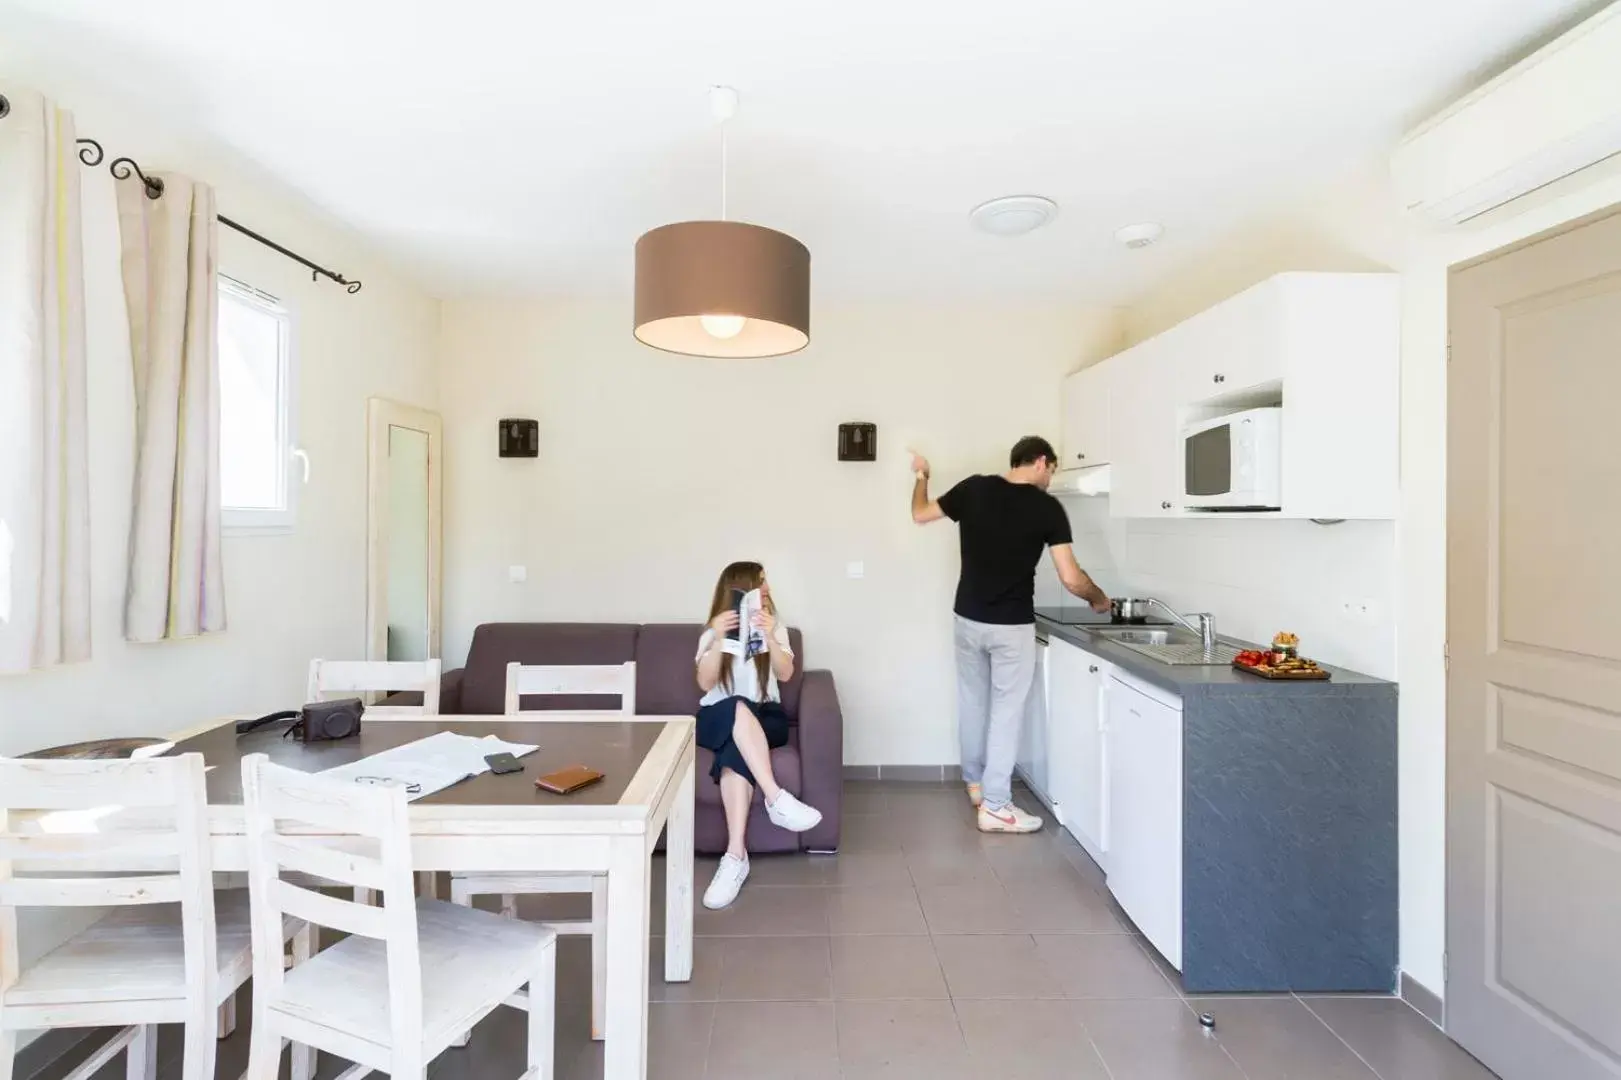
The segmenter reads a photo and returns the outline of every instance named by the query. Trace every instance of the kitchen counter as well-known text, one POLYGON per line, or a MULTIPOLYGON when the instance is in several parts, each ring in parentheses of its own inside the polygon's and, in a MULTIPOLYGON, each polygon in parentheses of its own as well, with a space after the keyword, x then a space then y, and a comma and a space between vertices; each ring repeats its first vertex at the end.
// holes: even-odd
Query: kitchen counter
POLYGON ((1037 628, 1146 683, 1179 695, 1182 705, 1182 977, 1188 991, 1392 992, 1397 962, 1397 822, 1396 815, 1397 685, 1336 667, 1327 681, 1274 682, 1227 667, 1165 665, 1080 626, 1054 621, 1076 619, 1074 612, 1040 612, 1037 628))
MULTIPOLYGON (((1080 617, 1071 612, 1061 613, 1039 609, 1036 615, 1038 630, 1077 646, 1146 682, 1186 697, 1192 695, 1240 693, 1259 687, 1284 697, 1339 696, 1350 690, 1357 694, 1389 694, 1394 699, 1395 683, 1346 669, 1322 665, 1333 676, 1328 680, 1294 681, 1269 680, 1225 666, 1169 665, 1113 642, 1106 635, 1093 632, 1093 624, 1076 625, 1069 621, 1080 617)), ((1242 648, 1255 648, 1253 644, 1222 636, 1222 640, 1242 648)), ((1110 627, 1107 616, 1097 616, 1096 628, 1110 627)), ((1150 624, 1162 627, 1171 625, 1157 620, 1150 624)))

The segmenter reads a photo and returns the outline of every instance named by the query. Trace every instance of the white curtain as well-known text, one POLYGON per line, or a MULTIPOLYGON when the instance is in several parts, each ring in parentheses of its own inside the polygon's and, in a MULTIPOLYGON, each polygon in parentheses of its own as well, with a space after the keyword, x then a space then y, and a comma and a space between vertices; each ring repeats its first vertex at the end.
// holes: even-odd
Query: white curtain
POLYGON ((217 226, 213 189, 181 175, 165 174, 162 197, 149 199, 139 177, 117 182, 124 283, 130 329, 136 408, 136 462, 124 635, 136 643, 190 637, 226 629, 220 534, 219 416, 217 345, 217 226))
POLYGON ((91 650, 89 513, 80 174, 72 116, 35 93, 9 93, 12 110, 0 123, 0 675, 87 659, 91 650))

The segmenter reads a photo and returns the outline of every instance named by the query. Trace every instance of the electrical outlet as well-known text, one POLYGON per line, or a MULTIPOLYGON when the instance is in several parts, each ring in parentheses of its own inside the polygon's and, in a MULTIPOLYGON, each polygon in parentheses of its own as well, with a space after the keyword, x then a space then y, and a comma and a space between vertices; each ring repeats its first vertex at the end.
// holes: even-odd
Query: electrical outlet
POLYGON ((1351 618, 1361 623, 1370 624, 1378 622, 1382 614, 1381 605, 1374 599, 1352 599, 1345 602, 1343 606, 1344 613, 1351 618))
POLYGON ((511 565, 508 572, 510 583, 524 583, 527 579, 527 568, 523 565, 511 565))
POLYGON ((864 563, 860 561, 852 561, 847 563, 846 574, 847 578, 852 579, 862 579, 865 575, 864 563))

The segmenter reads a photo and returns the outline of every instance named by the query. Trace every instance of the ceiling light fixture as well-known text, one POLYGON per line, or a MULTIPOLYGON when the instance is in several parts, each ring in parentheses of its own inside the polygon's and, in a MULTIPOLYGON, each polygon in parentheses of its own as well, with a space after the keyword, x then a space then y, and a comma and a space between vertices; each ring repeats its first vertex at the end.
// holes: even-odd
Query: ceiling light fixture
POLYGON ((1151 245, 1162 237, 1164 230, 1160 224, 1152 222, 1144 222, 1126 226, 1115 232, 1115 239, 1129 249, 1140 249, 1151 245))
POLYGON ((642 343, 671 353, 718 358, 762 358, 798 352, 809 343, 810 253, 797 239, 772 229, 727 219, 727 123, 735 114, 739 96, 734 88, 717 86, 710 89, 710 108, 721 129, 721 220, 680 222, 656 228, 639 237, 635 249, 634 335, 642 343))
POLYGON ((1058 215, 1058 205, 1052 200, 1045 197, 1032 195, 1016 195, 989 200, 974 208, 969 215, 971 223, 981 230, 999 236, 1015 236, 1027 234, 1048 224, 1058 215))

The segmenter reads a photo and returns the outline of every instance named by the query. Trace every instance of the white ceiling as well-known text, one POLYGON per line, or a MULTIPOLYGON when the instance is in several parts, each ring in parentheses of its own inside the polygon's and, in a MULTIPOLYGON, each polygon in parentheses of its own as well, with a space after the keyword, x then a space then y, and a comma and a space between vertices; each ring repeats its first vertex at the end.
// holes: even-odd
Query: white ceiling
MULTIPOLYGON (((1597 5, 1593 0, 1115 0, 814 0, 629 0, 596 4, 479 0, 0 0, 0 75, 70 72, 189 127, 346 223, 442 296, 489 291, 628 291, 635 237, 652 226, 718 212, 718 138, 707 111, 706 86, 728 82, 743 95, 731 137, 731 215, 789 231, 809 244, 817 295, 1041 295, 1115 304, 1237 225, 1383 151, 1414 121, 1597 5), (972 233, 965 215, 978 201, 1013 193, 1044 193, 1063 207, 1058 221, 1038 234, 1007 240, 972 233), (1156 249, 1127 253, 1110 240, 1116 227, 1149 218, 1168 231, 1156 249)), ((116 132, 91 132, 125 153, 116 132)))

